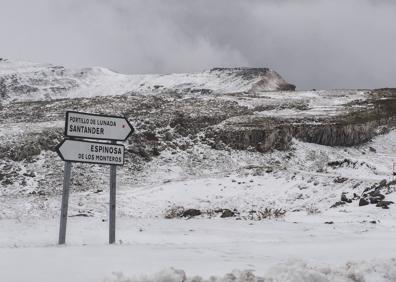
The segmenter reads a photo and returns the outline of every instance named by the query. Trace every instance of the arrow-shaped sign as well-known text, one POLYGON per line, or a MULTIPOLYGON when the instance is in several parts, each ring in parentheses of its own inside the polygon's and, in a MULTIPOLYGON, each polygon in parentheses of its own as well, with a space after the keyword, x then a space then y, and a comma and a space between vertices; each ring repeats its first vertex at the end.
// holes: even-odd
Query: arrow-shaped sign
POLYGON ((122 145, 112 144, 97 142, 74 140, 65 139, 57 146, 56 150, 59 156, 65 161, 75 162, 90 163, 100 164, 119 165, 124 165, 124 146, 122 145))
POLYGON ((91 114, 72 111, 67 111, 66 113, 65 136, 92 139, 123 141, 127 139, 129 135, 133 133, 134 129, 127 119, 125 117, 104 115, 91 114))

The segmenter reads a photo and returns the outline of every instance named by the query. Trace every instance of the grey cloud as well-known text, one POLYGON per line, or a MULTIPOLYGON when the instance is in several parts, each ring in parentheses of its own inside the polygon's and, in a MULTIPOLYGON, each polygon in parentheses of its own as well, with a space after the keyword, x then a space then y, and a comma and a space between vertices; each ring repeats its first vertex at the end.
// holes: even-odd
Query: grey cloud
POLYGON ((35 1, 3 0, 0 16, 0 32, 2 36, 0 47, 0 56, 16 59, 51 62, 71 66, 102 65, 121 72, 134 73, 159 73, 199 71, 217 66, 260 66, 272 68, 301 89, 320 88, 367 88, 396 86, 396 1, 386 0, 273 0, 267 1, 197 0, 193 1, 179 0, 131 0, 89 0, 81 1, 39 0, 35 1))

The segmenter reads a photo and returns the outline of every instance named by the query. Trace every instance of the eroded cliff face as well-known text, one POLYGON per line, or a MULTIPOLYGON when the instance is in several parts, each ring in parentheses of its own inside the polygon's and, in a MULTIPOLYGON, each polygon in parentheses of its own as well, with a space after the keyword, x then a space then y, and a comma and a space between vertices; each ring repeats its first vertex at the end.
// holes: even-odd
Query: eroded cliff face
MULTIPOLYGON (((272 103, 267 110, 263 104, 253 108, 253 113, 249 115, 233 117, 224 121, 212 129, 209 135, 218 143, 222 142, 236 149, 243 149, 254 148, 259 151, 264 152, 272 149, 281 150, 287 150, 291 143, 292 138, 307 142, 331 146, 352 146, 364 143, 379 134, 383 133, 396 126, 396 89, 381 89, 362 92, 357 91, 354 93, 350 91, 346 92, 344 97, 340 96, 340 91, 335 91, 335 105, 326 105, 323 101, 315 103, 314 98, 305 100, 306 92, 296 92, 294 96, 295 102, 279 99, 277 106, 272 103), (361 95, 365 95, 366 99, 362 99, 361 95), (302 100, 297 100, 300 95, 302 100), (341 101, 345 98, 345 104, 341 101), (254 112, 257 108, 260 112, 254 112), (354 94, 357 99, 353 100, 354 94)), ((317 93, 312 92, 308 93, 317 95, 317 99, 327 99, 334 94, 322 91, 317 93)))

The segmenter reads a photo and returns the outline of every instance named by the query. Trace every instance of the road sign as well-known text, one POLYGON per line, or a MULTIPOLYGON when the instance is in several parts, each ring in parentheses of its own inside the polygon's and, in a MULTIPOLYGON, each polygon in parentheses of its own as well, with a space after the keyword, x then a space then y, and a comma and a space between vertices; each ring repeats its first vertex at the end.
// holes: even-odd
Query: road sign
POLYGON ((91 114, 72 111, 66 111, 65 136, 72 137, 92 139, 123 141, 127 139, 134 130, 132 126, 125 117, 105 115, 91 114))
POLYGON ((88 141, 76 140, 65 139, 57 146, 56 150, 59 156, 65 161, 75 162, 90 163, 100 164, 117 165, 124 165, 124 146, 122 145, 88 141))
POLYGON ((56 147, 56 151, 65 163, 61 213, 59 235, 59 244, 65 244, 70 180, 71 174, 71 162, 103 164, 110 165, 110 183, 109 244, 115 243, 116 198, 116 165, 124 165, 124 145, 118 145, 116 141, 125 141, 134 130, 132 126, 125 117, 91 114, 72 111, 66 111, 65 136, 73 138, 94 139, 108 140, 112 143, 97 142, 74 139, 65 139, 56 147))

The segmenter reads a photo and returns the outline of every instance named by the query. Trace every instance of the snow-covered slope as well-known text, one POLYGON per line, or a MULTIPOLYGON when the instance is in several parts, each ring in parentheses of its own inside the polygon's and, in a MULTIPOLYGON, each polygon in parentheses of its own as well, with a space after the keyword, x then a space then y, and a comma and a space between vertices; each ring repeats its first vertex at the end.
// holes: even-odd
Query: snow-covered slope
POLYGON ((136 75, 127 75, 113 72, 105 68, 97 67, 78 69, 69 69, 59 66, 25 62, 17 62, 2 60, 0 64, 0 101, 33 101, 64 98, 89 97, 98 96, 119 95, 127 93, 151 94, 168 92, 185 93, 230 93, 252 91, 294 90, 294 86, 288 83, 278 74, 274 71, 266 68, 217 68, 199 73, 172 74, 160 75, 156 74, 136 75))
POLYGON ((290 87, 275 73, 266 69, 217 69, 195 74, 149 75, 123 75, 101 68, 75 70, 44 64, 2 61, 0 65, 0 190, 0 281, 207 281, 307 281, 395 281, 395 217, 396 185, 394 167, 396 160, 396 89, 308 91, 267 91, 290 87), (73 164, 72 172, 67 241, 65 249, 56 247, 64 165, 53 149, 63 138, 65 110, 122 115, 129 119, 136 131, 125 143, 125 166, 117 168, 117 246, 106 247, 108 229, 109 167, 91 164, 73 164), (156 273, 162 269, 168 270, 140 279, 136 275, 156 273), (224 278, 207 278, 211 275, 224 278))

